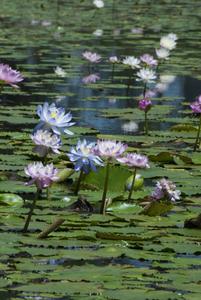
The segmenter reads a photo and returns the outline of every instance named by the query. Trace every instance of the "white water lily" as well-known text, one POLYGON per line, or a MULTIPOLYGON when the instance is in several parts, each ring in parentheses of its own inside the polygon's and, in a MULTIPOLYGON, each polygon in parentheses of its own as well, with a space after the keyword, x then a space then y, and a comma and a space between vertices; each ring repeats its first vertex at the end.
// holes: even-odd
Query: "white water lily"
POLYGON ((58 66, 57 66, 54 71, 56 75, 63 78, 64 77, 66 77, 66 73, 64 69, 58 66))
POLYGON ((101 29, 97 29, 93 32, 93 36, 94 35, 98 37, 102 36, 103 34, 103 30, 101 29))
POLYGON ((168 60, 169 58, 170 53, 168 49, 162 48, 158 48, 160 49, 156 49, 156 54, 159 60, 160 59, 168 60))
POLYGON ((157 77, 155 72, 152 70, 147 68, 144 68, 140 69, 137 73, 137 77, 139 77, 135 80, 138 81, 143 81, 145 83, 150 83, 154 82, 157 77))
POLYGON ((133 56, 127 56, 127 57, 123 59, 122 63, 132 68, 133 69, 140 68, 140 61, 141 63, 140 59, 137 58, 133 56))
POLYGON ((104 6, 104 1, 100 0, 94 0, 93 3, 97 8, 103 8, 104 6))
POLYGON ((174 34, 170 34, 170 35, 163 36, 160 41, 160 46, 168 50, 172 50, 177 47, 176 46, 175 36, 172 35, 174 34))

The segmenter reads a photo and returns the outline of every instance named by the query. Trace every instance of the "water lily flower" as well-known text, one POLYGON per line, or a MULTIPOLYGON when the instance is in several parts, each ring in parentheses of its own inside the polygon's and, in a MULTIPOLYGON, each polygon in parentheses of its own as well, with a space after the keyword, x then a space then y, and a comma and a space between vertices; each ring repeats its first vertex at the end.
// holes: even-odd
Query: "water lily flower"
POLYGON ((140 58, 141 62, 142 62, 149 67, 154 67, 158 65, 158 61, 155 59, 154 58, 152 55, 147 54, 143 54, 140 58))
POLYGON ((140 59, 137 58, 133 56, 127 56, 127 57, 123 59, 122 63, 132 68, 133 69, 141 68, 140 67, 140 59))
POLYGON ((97 8, 103 8, 104 6, 104 1, 100 0, 94 0, 93 3, 97 8))
POLYGON ((100 80, 100 76, 97 74, 90 74, 90 75, 83 77, 82 81, 85 85, 86 84, 96 83, 96 81, 100 80))
POLYGON ((133 121, 130 121, 130 122, 123 124, 122 127, 121 127, 124 132, 132 133, 138 131, 139 127, 137 123, 133 121))
POLYGON ((103 34, 103 30, 101 29, 97 29, 93 32, 93 36, 94 35, 98 37, 102 36, 103 34))
POLYGON ((175 37, 177 37, 173 34, 168 34, 170 35, 163 36, 160 41, 160 45, 161 47, 166 49, 169 50, 173 50, 176 46, 176 42, 175 37))
POLYGON ((66 73, 64 69, 58 66, 57 66, 54 71, 56 72, 54 73, 58 76, 63 78, 66 77, 66 73))
POLYGON ((138 108, 143 111, 146 112, 148 112, 151 108, 152 104, 151 100, 150 100, 146 98, 144 99, 139 100, 138 104, 138 108))
POLYGON ((172 33, 171 33, 166 36, 175 41, 179 39, 178 38, 176 34, 172 33))
POLYGON ((94 52, 95 53, 88 51, 86 51, 82 53, 83 58, 85 58, 87 60, 92 63, 99 63, 101 60, 101 56, 98 54, 94 52))
POLYGON ((94 154, 94 151, 95 143, 86 143, 88 142, 84 139, 83 141, 79 140, 75 148, 73 146, 71 149, 69 153, 67 154, 71 162, 75 163, 74 164, 75 171, 79 171, 83 170, 85 174, 86 173, 89 173, 90 169, 93 171, 96 171, 96 165, 101 166, 103 166, 103 162, 102 161, 98 155, 94 154))
POLYGON ((34 150, 40 154, 40 156, 45 157, 48 153, 51 149, 52 151, 53 152, 58 154, 60 153, 59 150, 61 146, 61 140, 59 136, 50 132, 46 130, 45 131, 41 130, 37 130, 32 136, 31 134, 31 138, 36 145, 37 145, 34 150))
POLYGON ((124 153, 128 146, 127 145, 120 142, 108 140, 98 140, 97 143, 96 147, 94 149, 94 153, 95 153, 101 157, 106 159, 110 159, 114 158, 116 159, 122 155, 124 153))
POLYGON ((120 62, 119 61, 117 56, 113 56, 109 57, 109 62, 113 64, 116 63, 120 62))
POLYGON ((180 200, 181 191, 180 190, 176 190, 176 185, 172 182, 164 178, 162 179, 156 183, 156 185, 155 189, 152 194, 153 201, 154 200, 167 200, 173 202, 180 200))
POLYGON ((40 128, 47 129, 52 129, 52 131, 56 134, 61 135, 60 131, 62 131, 67 134, 72 135, 74 134, 66 128, 73 125, 76 123, 71 122, 72 118, 72 116, 70 112, 66 114, 65 113, 65 109, 61 107, 56 107, 55 102, 50 105, 46 102, 42 105, 38 105, 37 109, 37 113, 40 118, 40 123, 36 126, 35 130, 42 129, 40 128))
POLYGON ((147 68, 144 68, 140 69, 137 73, 137 77, 139 77, 135 80, 138 81, 143 81, 145 83, 150 83, 154 82, 157 77, 155 72, 152 70, 147 68))
POLYGON ((35 184, 37 188, 41 190, 48 187, 55 181, 58 179, 57 174, 58 174, 58 170, 55 168, 54 168, 53 164, 49 164, 45 166, 44 166, 42 162, 33 162, 35 163, 31 163, 24 169, 25 173, 27 176, 32 178, 28 183, 27 181, 26 185, 30 185, 35 184))
POLYGON ((147 156, 135 153, 128 153, 123 157, 117 158, 117 161, 130 167, 133 169, 133 179, 131 184, 131 188, 129 192, 128 199, 128 201, 130 201, 132 196, 133 190, 134 184, 135 186, 136 175, 137 169, 143 169, 150 168, 149 163, 147 156))
POLYGON ((155 50, 156 52, 156 56, 157 54, 158 59, 168 60, 170 55, 170 53, 168 49, 163 48, 160 48, 155 50))
POLYGON ((1 85, 7 84, 12 86, 13 87, 18 88, 17 82, 18 83, 24 80, 24 79, 20 73, 20 72, 13 69, 8 65, 6 64, 0 64, 0 85, 3 84, 1 85))

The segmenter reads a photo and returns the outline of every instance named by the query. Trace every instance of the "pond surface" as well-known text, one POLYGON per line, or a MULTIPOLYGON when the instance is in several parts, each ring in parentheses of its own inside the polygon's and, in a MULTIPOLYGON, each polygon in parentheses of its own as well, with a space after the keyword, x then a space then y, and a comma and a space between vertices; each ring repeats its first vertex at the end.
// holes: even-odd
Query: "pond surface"
MULTIPOLYGON (((36 300, 65 299, 116 300, 165 299, 200 299, 201 287, 201 236, 199 230, 183 228, 184 220, 195 216, 200 212, 201 190, 201 152, 193 153, 192 149, 196 134, 197 118, 192 117, 189 105, 201 91, 200 63, 201 59, 200 46, 201 33, 200 28, 201 6, 198 0, 161 0, 157 1, 141 0, 106 0, 104 9, 96 9, 90 0, 47 0, 1 0, 0 20, 1 24, 0 39, 1 45, 0 52, 1 62, 6 63, 21 71, 25 78, 19 90, 5 88, 1 95, 0 125, 1 129, 0 152, 0 192, 19 194, 27 201, 22 206, 0 206, 0 300, 32 299, 36 300), (82 136, 92 140, 98 138, 111 138, 129 143, 130 150, 137 150, 149 156, 151 168, 141 173, 145 179, 145 189, 133 193, 136 203, 148 195, 157 179, 166 176, 176 184, 182 193, 182 201, 176 205, 168 216, 147 217, 139 214, 140 206, 130 210, 109 212, 105 217, 98 214, 81 214, 68 210, 67 194, 71 202, 77 199, 69 194, 68 184, 56 185, 52 188, 52 199, 48 202, 45 197, 39 202, 30 226, 30 232, 23 236, 20 231, 27 213, 29 200, 33 198, 34 188, 25 186, 24 166, 38 157, 32 153, 31 131, 38 121, 35 111, 37 104, 45 101, 56 102, 72 112, 76 125, 72 129, 75 133, 72 138, 64 138, 64 152, 82 136), (131 55, 138 56, 144 53, 154 54, 154 49, 158 47, 161 36, 171 32, 176 33, 179 37, 177 49, 172 52, 170 60, 161 66, 159 72, 166 84, 166 89, 161 90, 153 99, 153 107, 149 114, 149 135, 145 138, 143 133, 144 115, 137 108, 137 101, 142 93, 142 86, 133 81, 128 94, 127 85, 129 72, 121 65, 116 65, 112 81, 112 66, 107 62, 110 55, 122 56, 131 55), (90 71, 100 75, 100 80, 93 84, 87 85, 81 80, 89 74, 89 67, 82 57, 83 50, 95 51, 103 57, 102 62, 90 71), (67 219, 60 229, 44 240, 37 239, 37 234, 59 216, 67 219), (66 71, 66 78, 59 78, 54 71, 57 65, 66 71), (190 125, 189 131, 176 130, 172 127, 179 124, 190 125), (102 35, 97 37, 97 29, 102 29, 102 35)), ((123 193, 125 180, 131 175, 122 168, 117 188, 115 166, 111 177, 109 196, 115 197, 123 193)), ((95 207, 101 197, 101 185, 98 174, 93 183, 99 187, 99 191, 92 191, 83 187, 82 193, 95 207)), ((54 163, 61 167, 66 164, 65 155, 61 155, 59 164, 57 157, 54 163)))

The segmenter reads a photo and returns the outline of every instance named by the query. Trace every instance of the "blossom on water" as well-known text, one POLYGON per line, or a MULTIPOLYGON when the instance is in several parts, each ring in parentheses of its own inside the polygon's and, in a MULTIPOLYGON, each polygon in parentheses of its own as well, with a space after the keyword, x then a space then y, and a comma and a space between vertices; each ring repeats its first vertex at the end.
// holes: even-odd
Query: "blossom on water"
POLYGON ((101 166, 103 166, 103 163, 99 156, 97 155, 93 152, 95 145, 95 143, 86 143, 88 142, 84 139, 83 141, 79 140, 75 148, 72 147, 69 153, 67 154, 71 162, 75 163, 74 164, 75 171, 79 171, 82 170, 86 173, 87 173, 91 170, 96 171, 96 165, 101 166))
POLYGON ((94 35, 98 37, 102 36, 103 34, 103 30, 101 29, 97 29, 93 32, 93 36, 94 35))
POLYGON ((146 98, 139 100, 138 104, 138 108, 143 111, 146 112, 148 112, 151 108, 152 104, 151 100, 150 100, 146 98))
POLYGON ((155 72, 152 70, 147 68, 144 68, 140 69, 137 73, 137 77, 139 77, 135 80, 138 81, 143 81, 145 83, 150 83, 154 82, 157 77, 155 72))
POLYGON ((0 84, 7 84, 12 86, 13 87, 18 88, 18 83, 24 80, 20 72, 13 69, 8 65, 6 64, 0 64, 0 84))
POLYGON ((61 107, 57 107, 54 102, 50 105, 46 102, 42 105, 38 105, 37 110, 37 114, 40 118, 40 123, 36 126, 35 130, 42 129, 52 129, 52 131, 56 134, 60 135, 61 134, 60 130, 67 134, 72 135, 74 134, 66 128, 70 127, 76 123, 71 122, 72 118, 72 116, 70 112, 69 111, 66 115, 65 113, 65 109, 61 107))
POLYGON ((176 46, 176 42, 175 37, 177 37, 173 34, 171 34, 161 37, 160 44, 161 47, 166 49, 169 50, 173 50, 176 46))
POLYGON ((113 56, 109 57, 109 62, 115 64, 113 63, 118 63, 119 61, 117 56, 113 56))
POLYGON ((140 58, 141 62, 142 62, 148 66, 150 67, 154 67, 158 65, 158 61, 155 59, 154 58, 152 55, 148 54, 143 54, 140 58))
POLYGON ((130 133, 138 131, 139 127, 137 123, 133 121, 131 121, 127 123, 124 123, 121 127, 124 132, 126 132, 130 133))
POLYGON ((94 153, 99 156, 107 159, 112 158, 117 158, 121 156, 124 153, 128 146, 127 145, 120 142, 108 140, 98 140, 97 143, 96 147, 94 149, 94 153))
POLYGON ((122 62, 124 64, 132 68, 133 69, 140 68, 140 59, 137 58, 133 56, 128 56, 124 58, 122 62))
POLYGON ((54 168, 53 164, 49 164, 45 166, 44 166, 42 162, 33 162, 35 163, 31 163, 24 169, 25 173, 27 176, 32 178, 28 183, 27 181, 26 185, 30 185, 35 184, 39 190, 40 189, 41 189, 49 187, 52 183, 58 179, 57 174, 58 174, 58 170, 55 168, 54 168))
POLYGON ((36 145, 37 145, 34 150, 40 154, 42 156, 46 156, 50 149, 53 152, 58 154, 60 153, 59 150, 61 146, 61 140, 59 136, 50 132, 46 130, 45 131, 41 130, 37 130, 32 136, 31 134, 31 138, 36 145))
POLYGON ((181 194, 180 190, 176 190, 176 185, 172 182, 164 178, 162 179, 156 183, 156 186, 152 194, 152 198, 155 200, 160 200, 165 199, 174 202, 177 200, 180 200, 180 196, 181 194))
POLYGON ((104 6, 104 1, 100 0, 94 0, 93 3, 97 8, 103 8, 104 6))
POLYGON ((94 52, 95 53, 88 51, 86 51, 82 53, 83 58, 85 58, 87 60, 92 63, 99 63, 101 60, 101 56, 98 54, 94 52))
POLYGON ((121 163, 133 168, 150 168, 149 163, 147 156, 141 155, 142 154, 132 153, 128 153, 123 157, 117 158, 117 160, 121 163))
POLYGON ((163 48, 160 48, 155 50, 156 52, 156 54, 159 60, 160 59, 168 60, 169 58, 170 53, 168 49, 163 48))
POLYGON ((193 113, 197 114, 201 114, 201 95, 199 96, 198 96, 197 100, 193 102, 190 106, 193 112, 193 113))
POLYGON ((92 74, 88 75, 82 78, 82 82, 85 84, 96 83, 96 81, 100 80, 100 76, 96 74, 92 74))
POLYGON ((66 73, 64 69, 58 66, 57 66, 54 71, 55 71, 55 74, 60 77, 62 77, 62 78, 66 76, 66 73))

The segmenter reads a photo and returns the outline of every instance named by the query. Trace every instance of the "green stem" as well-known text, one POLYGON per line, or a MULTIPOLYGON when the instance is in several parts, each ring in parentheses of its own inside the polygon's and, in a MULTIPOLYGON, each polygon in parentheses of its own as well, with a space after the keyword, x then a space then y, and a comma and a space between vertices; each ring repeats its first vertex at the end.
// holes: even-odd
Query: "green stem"
POLYGON ((106 166, 106 172, 105 176, 104 187, 103 192, 101 205, 100 209, 100 213, 104 215, 106 210, 106 198, 108 187, 109 171, 109 161, 108 159, 106 166))
POLYGON ((114 75, 115 65, 113 62, 112 67, 112 84, 114 80, 114 75))
POLYGON ((36 191, 35 197, 34 199, 31 207, 26 220, 23 230, 24 233, 26 233, 28 229, 30 221, 31 221, 31 217, 32 217, 34 209, 35 209, 37 199, 38 199, 41 192, 41 191, 38 187, 37 189, 37 193, 36 191))
POLYGON ((145 122, 144 127, 145 135, 148 135, 148 123, 147 112, 145 112, 145 122))
POLYGON ((136 175, 136 171, 137 171, 135 167, 133 174, 133 178, 131 186, 129 193, 128 200, 129 202, 131 199, 133 190, 135 182, 136 175))
POLYGON ((83 169, 81 169, 80 172, 77 183, 75 189, 74 194, 77 195, 78 195, 79 189, 80 189, 80 185, 83 175, 83 169))
POLYGON ((126 95, 128 96, 130 89, 131 82, 132 78, 132 74, 129 69, 129 77, 127 87, 126 95))
POLYGON ((144 99, 146 95, 147 84, 145 81, 143 93, 144 99))
POLYGON ((50 191, 50 187, 47 187, 46 190, 46 194, 47 200, 50 200, 50 195, 51 195, 50 191))
POLYGON ((201 124, 201 115, 200 113, 199 127, 197 133, 196 141, 195 142, 193 151, 195 152, 197 149, 198 144, 200 144, 200 140, 199 142, 200 138, 201 124))

